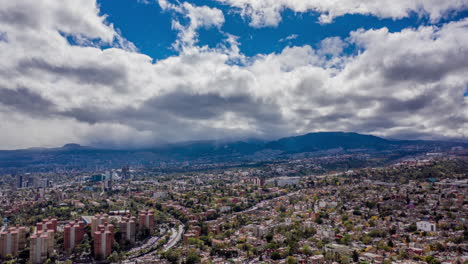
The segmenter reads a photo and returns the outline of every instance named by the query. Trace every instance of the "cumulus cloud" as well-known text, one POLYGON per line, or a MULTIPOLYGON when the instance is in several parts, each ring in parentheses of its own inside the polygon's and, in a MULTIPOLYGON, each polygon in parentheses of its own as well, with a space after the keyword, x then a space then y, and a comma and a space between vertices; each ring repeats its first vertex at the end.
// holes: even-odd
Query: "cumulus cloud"
POLYGON ((323 55, 329 55, 336 56, 340 55, 343 51, 343 49, 348 45, 341 38, 337 37, 331 37, 325 39, 321 41, 320 46, 319 52, 323 55))
POLYGON ((227 46, 213 49, 196 46, 196 30, 205 26, 219 27, 223 22, 222 14, 213 9, 186 4, 174 5, 164 1, 159 2, 161 7, 178 12, 190 20, 181 30, 180 40, 190 49, 182 49, 178 55, 154 62, 150 57, 117 45, 111 48, 71 44, 63 33, 90 38, 97 38, 97 42, 115 43, 119 34, 98 10, 94 0, 81 0, 83 5, 76 15, 65 16, 51 11, 46 15, 30 9, 32 17, 23 17, 21 8, 48 5, 63 9, 65 13, 73 7, 76 0, 62 1, 35 1, 34 5, 27 0, 17 0, 17 9, 13 4, 0 5, 0 32, 4 32, 0 49, 0 148, 14 148, 36 146, 55 146, 70 142, 94 145, 131 146, 146 146, 163 142, 204 139, 255 137, 270 138, 314 131, 354 131, 392 137, 431 138, 466 138, 468 129, 468 100, 464 95, 468 81, 468 46, 468 19, 439 26, 428 26, 391 33, 386 29, 353 31, 347 39, 331 38, 325 40, 315 49, 310 46, 290 46, 280 52, 247 58, 240 54, 235 36, 227 35, 227 46), (348 44, 360 51, 353 55, 346 55, 342 51, 348 44))
POLYGON ((319 23, 331 23, 335 17, 342 16, 346 14, 356 14, 373 15, 382 18, 389 18, 398 19, 408 17, 411 13, 415 13, 421 16, 429 16, 434 23, 447 15, 452 11, 466 9, 468 6, 468 0, 448 0, 444 1, 436 0, 415 0, 411 1, 403 0, 391 0, 371 1, 365 0, 343 1, 300 0, 216 0, 219 2, 224 3, 239 9, 242 15, 250 18, 250 25, 255 27, 276 26, 282 20, 281 13, 284 9, 290 9, 296 12, 306 12, 311 11, 320 13, 319 23))
POLYGON ((189 23, 186 25, 182 25, 178 19, 173 19, 173 28, 179 31, 178 41, 174 45, 176 49, 181 50, 188 47, 192 47, 198 40, 197 29, 204 28, 216 27, 219 29, 224 23, 224 16, 221 10, 215 8, 211 8, 207 6, 195 6, 187 2, 180 4, 173 4, 165 0, 159 0, 158 3, 163 10, 168 10, 173 11, 189 19, 189 23))
POLYGON ((19 30, 56 30, 67 34, 80 35, 90 38, 99 39, 106 42, 110 42, 114 39, 115 33, 112 25, 104 24, 105 16, 99 15, 99 10, 96 2, 87 0, 64 1, 46 0, 37 1, 33 0, 10 1, 6 0, 1 0, 0 19, 3 28, 19 30))
POLYGON ((0 104, 4 107, 8 108, 14 111, 23 112, 32 115, 40 115, 44 113, 48 113, 53 105, 53 103, 35 92, 23 87, 20 87, 14 90, 10 89, 0 88, 0 104))

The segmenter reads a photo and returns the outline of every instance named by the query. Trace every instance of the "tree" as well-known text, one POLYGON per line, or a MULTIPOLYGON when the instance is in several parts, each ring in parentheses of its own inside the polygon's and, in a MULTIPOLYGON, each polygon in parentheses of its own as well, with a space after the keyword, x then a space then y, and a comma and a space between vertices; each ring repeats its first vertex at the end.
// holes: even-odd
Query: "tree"
POLYGON ((30 251, 29 248, 26 248, 24 249, 20 251, 19 250, 18 257, 20 259, 24 259, 24 260, 28 259, 29 255, 30 255, 30 251))
POLYGON ((316 223, 319 224, 323 224, 323 221, 321 217, 317 217, 315 220, 316 223))
POLYGON ((191 250, 188 254, 186 258, 186 263, 189 264, 193 264, 201 262, 199 261, 201 260, 199 255, 197 254, 195 250, 191 250))
POLYGON ((266 240, 269 244, 273 239, 273 233, 268 233, 265 237, 266 240))
POLYGON ((312 252, 309 246, 308 245, 304 245, 302 249, 302 253, 308 256, 312 255, 312 252))
POLYGON ((181 255, 179 251, 177 250, 168 250, 168 251, 164 253, 164 257, 171 263, 178 263, 181 257, 181 255))
POLYGON ((370 236, 366 235, 365 235, 362 237, 361 238, 362 243, 366 244, 366 245, 370 244, 372 240, 370 236))
POLYGON ((410 236, 407 234, 405 238, 406 242, 406 243, 410 243, 411 241, 410 236))
POLYGON ((433 256, 427 256, 425 259, 425 261, 429 264, 439 264, 442 263, 433 256))
POLYGON ((144 240, 150 236, 150 230, 146 227, 142 227, 144 228, 141 228, 138 232, 136 236, 137 240, 144 240))
POLYGON ((122 256, 120 256, 117 252, 113 252, 107 259, 109 261, 113 263, 115 263, 121 260, 122 260, 122 256))
POLYGON ((276 251, 272 253, 271 257, 273 260, 277 260, 281 259, 281 254, 278 252, 276 251))
POLYGON ((72 251, 73 254, 76 255, 80 256, 82 254, 90 251, 92 247, 91 246, 91 242, 87 237, 86 239, 81 242, 83 243, 78 244, 72 251))
POLYGON ((417 227, 415 223, 412 223, 407 229, 408 232, 413 232, 417 231, 417 227))
POLYGON ((340 261, 340 263, 345 264, 349 264, 350 262, 348 257, 346 256, 341 256, 340 261))
POLYGON ((352 258, 354 262, 358 262, 359 260, 359 254, 355 249, 352 254, 352 258))
POLYGON ((352 239, 351 235, 347 234, 346 233, 343 237, 343 238, 340 239, 340 243, 343 244, 348 245, 352 240, 352 239))

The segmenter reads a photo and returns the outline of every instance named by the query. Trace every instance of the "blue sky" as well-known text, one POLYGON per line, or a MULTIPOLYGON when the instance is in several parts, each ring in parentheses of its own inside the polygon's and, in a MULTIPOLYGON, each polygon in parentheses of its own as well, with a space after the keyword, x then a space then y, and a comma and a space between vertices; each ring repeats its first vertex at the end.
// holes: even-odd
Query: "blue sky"
POLYGON ((63 145, 72 142, 87 145, 121 147, 144 147, 163 143, 211 139, 238 140, 247 138, 270 139, 321 131, 355 132, 391 138, 468 140, 468 0, 346 0, 340 1, 286 0, 16 0, 3 2, 0 8, 0 149, 63 145))
MULTIPOLYGON (((318 23, 319 13, 312 11, 301 13, 286 9, 281 12, 282 20, 278 26, 270 26, 258 28, 250 26, 248 17, 242 17, 239 11, 227 5, 211 0, 200 0, 196 1, 186 1, 202 7, 204 5, 222 10, 225 17, 225 22, 221 28, 222 33, 217 28, 199 29, 199 40, 198 45, 207 45, 212 48, 222 43, 225 38, 222 32, 231 34, 239 37, 240 47, 242 53, 248 56, 281 52, 287 46, 296 46, 309 45, 315 47, 325 38, 334 37, 347 38, 350 32, 360 29, 379 29, 385 27, 391 32, 398 32, 406 28, 415 28, 428 25, 442 25, 447 22, 460 20, 468 15, 468 11, 455 12, 436 22, 431 22, 429 17, 412 12, 410 16, 401 19, 387 18, 381 18, 372 15, 348 14, 335 18, 332 23, 324 24, 318 23), (286 39, 291 36, 295 37, 290 40, 286 39)), ((135 44, 139 51, 150 56, 156 60, 163 59, 178 54, 171 46, 177 39, 177 32, 170 27, 172 19, 182 19, 185 23, 189 23, 180 16, 176 16, 173 12, 163 11, 156 1, 116 0, 99 0, 101 13, 107 15, 107 21, 112 23, 121 31, 123 36, 135 44)), ((346 52, 354 52, 351 48, 346 52)))

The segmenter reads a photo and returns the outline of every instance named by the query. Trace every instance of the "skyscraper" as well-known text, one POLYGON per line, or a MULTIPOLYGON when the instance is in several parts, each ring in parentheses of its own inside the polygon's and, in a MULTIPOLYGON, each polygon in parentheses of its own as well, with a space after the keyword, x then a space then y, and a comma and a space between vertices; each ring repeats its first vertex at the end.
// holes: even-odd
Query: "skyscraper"
POLYGON ((107 170, 103 176, 103 187, 107 190, 111 190, 112 188, 113 179, 112 172, 108 171, 107 170))
POLYGON ((129 166, 126 166, 122 168, 122 178, 123 180, 127 180, 130 179, 130 173, 129 166))
POLYGON ((16 176, 16 188, 20 189, 21 188, 23 187, 23 178, 24 176, 19 174, 17 175, 16 176))

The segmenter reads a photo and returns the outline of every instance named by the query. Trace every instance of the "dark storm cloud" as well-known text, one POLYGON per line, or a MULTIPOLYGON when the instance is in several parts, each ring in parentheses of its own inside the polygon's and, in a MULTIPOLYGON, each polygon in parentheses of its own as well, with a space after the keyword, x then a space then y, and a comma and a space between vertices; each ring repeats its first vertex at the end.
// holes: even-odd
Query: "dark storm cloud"
POLYGON ((350 112, 342 112, 338 111, 330 114, 318 116, 310 120, 311 122, 319 124, 328 123, 333 123, 340 122, 340 120, 353 118, 354 114, 350 112))
POLYGON ((377 98, 377 96, 366 95, 350 94, 341 94, 334 91, 330 91, 324 88, 323 87, 322 81, 318 81, 314 79, 308 78, 299 84, 295 91, 297 98, 307 98, 309 102, 315 106, 322 107, 333 105, 343 107, 347 106, 357 108, 365 108, 371 106, 377 98))
POLYGON ((0 104, 12 109, 34 115, 47 115, 51 113, 54 103, 35 92, 23 87, 14 90, 0 87, 0 104))
POLYGON ((349 125, 348 123, 349 127, 352 131, 373 131, 387 129, 391 128, 397 125, 396 118, 395 118, 390 115, 381 115, 379 116, 375 116, 367 118, 359 118, 357 117, 352 120, 350 120, 349 125))
POLYGON ((439 138, 435 135, 431 133, 425 132, 421 130, 416 130, 413 128, 401 128, 403 129, 398 129, 394 131, 389 133, 385 138, 396 139, 404 140, 409 139, 429 140, 433 140, 442 139, 446 140, 449 138, 445 137, 441 137, 439 138))
POLYGON ((159 111, 166 111, 176 116, 189 119, 210 119, 218 117, 226 112, 231 112, 238 113, 246 117, 252 117, 256 119, 262 119, 267 121, 271 121, 282 118, 272 105, 268 104, 259 100, 255 100, 249 95, 242 95, 223 96, 214 93, 202 94, 194 94, 183 92, 173 92, 168 94, 150 99, 145 103, 145 107, 159 111))
POLYGON ((0 22, 4 23, 18 26, 22 28, 28 27, 33 28, 33 27, 37 27, 39 23, 38 24, 37 18, 35 15, 30 13, 27 8, 23 4, 22 8, 4 10, 0 10, 0 22))
MULTIPOLYGON (((118 144, 125 144, 143 146, 173 141, 182 141, 192 139, 237 139, 252 136, 259 136, 254 131, 221 127, 217 128, 207 126, 200 122, 214 121, 222 118, 222 115, 228 112, 233 113, 240 118, 246 118, 259 128, 259 132, 268 137, 286 134, 285 121, 278 111, 279 107, 256 100, 246 95, 224 96, 212 93, 206 94, 194 94, 182 91, 178 91, 148 99, 138 107, 126 107, 119 109, 108 109, 104 107, 77 107, 58 113, 63 116, 70 117, 82 122, 94 125, 107 124, 120 124, 130 127, 140 133, 151 133, 150 137, 141 142, 132 142, 126 139, 118 144)), ((111 138, 106 140, 106 130, 100 130, 91 134, 86 140, 95 145, 102 145, 115 146, 116 142, 111 138)))
MULTIPOLYGON (((262 135, 270 138, 290 134, 288 122, 283 119, 278 106, 251 98, 247 95, 222 96, 214 93, 202 94, 194 94, 178 90, 178 91, 151 98, 146 101, 138 107, 131 106, 118 109, 108 109, 104 106, 78 107, 58 113, 63 116, 70 117, 78 121, 94 125, 107 124, 119 124, 130 127, 139 133, 150 133, 151 137, 145 139, 143 143, 136 143, 136 145, 154 144, 171 141, 182 141, 192 139, 237 139, 262 135), (231 113, 254 126, 257 130, 250 130, 225 127, 208 127, 205 122, 215 122, 222 119, 225 113, 231 113)), ((90 135, 87 141, 97 145, 107 144, 106 131, 99 131, 90 135)), ((135 144, 126 140, 118 144, 127 143, 131 145, 135 144)))
POLYGON ((101 122, 112 122, 116 121, 127 122, 149 121, 154 122, 176 118, 190 120, 206 120, 215 119, 221 117, 224 113, 229 112, 235 113, 243 117, 251 118, 263 122, 269 122, 273 123, 281 121, 282 117, 275 106, 252 98, 247 95, 221 96, 213 93, 205 94, 194 94, 178 91, 151 98, 146 101, 139 107, 127 107, 122 109, 112 110, 97 107, 87 108, 73 108, 60 114, 67 116, 72 117, 79 121, 93 124, 101 122))
POLYGON ((250 102, 249 98, 245 96, 236 96, 228 98, 224 98, 216 94, 192 94, 177 92, 169 94, 151 99, 146 102, 146 107, 156 110, 162 110, 167 111, 177 116, 192 119, 208 119, 217 117, 226 110, 238 111, 240 107, 248 105, 250 102))
POLYGON ((96 124, 101 122, 112 121, 116 121, 117 114, 114 116, 112 112, 105 109, 101 109, 93 106, 94 107, 75 107, 65 111, 59 112, 60 115, 68 117, 72 117, 78 121, 87 123, 92 124, 96 124))
POLYGON ((68 66, 70 65, 55 65, 41 59, 31 59, 24 59, 20 61, 17 66, 18 72, 27 73, 33 70, 38 70, 55 75, 61 78, 72 79, 80 84, 97 85, 102 85, 111 86, 118 91, 123 92, 127 89, 127 72, 124 68, 116 66, 90 65, 68 66))
POLYGON ((381 102, 380 111, 381 114, 397 112, 402 112, 409 113, 418 111, 426 107, 430 106, 435 99, 435 95, 431 93, 426 93, 428 94, 423 94, 415 98, 409 99, 382 98, 381 102))
POLYGON ((382 71, 385 78, 388 82, 411 81, 415 81, 421 83, 439 81, 449 74, 458 71, 465 71, 468 67, 468 49, 463 48, 458 50, 453 50, 443 53, 432 53, 413 54, 407 53, 400 56, 391 65, 382 65, 382 71))
POLYGON ((7 42, 8 40, 8 36, 6 32, 1 32, 0 30, 0 42, 7 42))
POLYGON ((457 127, 461 125, 459 124, 468 124, 468 117, 462 115, 462 113, 454 111, 455 112, 449 113, 444 118, 434 122, 436 123, 434 124, 444 127, 457 127))
POLYGON ((311 97, 311 101, 315 105, 323 107, 330 106, 335 106, 339 109, 348 108, 351 110, 362 109, 370 107, 377 101, 383 100, 377 96, 371 95, 337 94, 318 94, 311 97))

